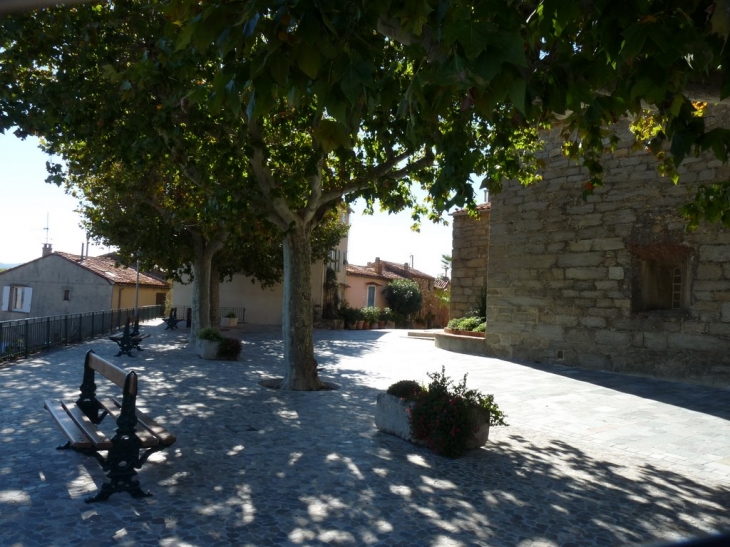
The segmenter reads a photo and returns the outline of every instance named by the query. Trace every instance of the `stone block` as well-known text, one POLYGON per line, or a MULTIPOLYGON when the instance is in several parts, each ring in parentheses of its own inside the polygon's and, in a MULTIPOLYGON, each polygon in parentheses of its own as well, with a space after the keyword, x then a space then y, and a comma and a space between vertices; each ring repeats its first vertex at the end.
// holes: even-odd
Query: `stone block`
POLYGON ((603 238, 601 239, 597 239, 592 242, 592 250, 597 251, 605 251, 622 249, 626 248, 626 244, 624 242, 622 238, 603 238))
POLYGON ((730 323, 730 302, 726 302, 722 304, 721 311, 721 318, 722 322, 726 322, 730 323))
POLYGON ((573 268, 566 268, 565 272, 566 278, 573 279, 590 280, 607 279, 607 268, 603 267, 596 267, 592 268, 588 267, 575 267, 573 268))
POLYGON ((580 240, 578 241, 572 241, 568 243, 568 251, 576 253, 583 253, 591 251, 592 241, 590 240, 580 240))
POLYGON ((597 266, 604 262, 605 255, 602 253, 570 253, 558 256, 557 265, 561 268, 574 268, 586 266, 597 266))
POLYGON ((605 318, 599 317, 590 317, 586 316, 579 319, 580 324, 585 327, 594 328, 605 328, 607 323, 605 318))
POLYGON ((715 280, 722 279, 723 275, 722 266, 718 264, 700 264, 697 269, 697 279, 708 280, 715 280))
POLYGON ((703 262, 730 262, 730 245, 700 245, 700 260, 703 262))
POLYGON ((662 333, 648 332, 644 332, 644 347, 651 350, 658 350, 663 351, 667 349, 667 334, 662 333))
POLYGON ((560 341, 564 340, 564 328, 558 325, 553 325, 539 324, 534 330, 534 335, 539 338, 544 338, 549 340, 560 341))
POLYGON ((600 330, 595 333, 595 340, 597 344, 616 346, 616 350, 620 352, 623 349, 630 345, 631 341, 631 334, 626 332, 621 332, 605 330, 600 330))
POLYGON ((608 268, 608 275, 609 279, 614 280, 620 280, 624 279, 624 268, 617 266, 613 266, 608 268))

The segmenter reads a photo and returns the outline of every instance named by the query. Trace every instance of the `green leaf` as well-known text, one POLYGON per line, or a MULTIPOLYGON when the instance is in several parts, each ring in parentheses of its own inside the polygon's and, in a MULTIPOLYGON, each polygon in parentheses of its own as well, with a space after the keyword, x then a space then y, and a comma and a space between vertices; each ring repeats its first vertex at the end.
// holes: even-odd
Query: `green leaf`
POLYGON ((513 105, 522 113, 525 113, 526 82, 524 79, 517 77, 508 84, 507 91, 508 96, 513 105))
POLYGON ((340 124, 332 120, 321 120, 320 125, 314 131, 315 137, 326 154, 340 147, 350 148, 352 144, 350 137, 346 129, 340 124))
POLYGON ((312 79, 316 79, 320 68, 322 64, 322 56, 316 48, 306 43, 298 46, 297 65, 303 73, 312 79))

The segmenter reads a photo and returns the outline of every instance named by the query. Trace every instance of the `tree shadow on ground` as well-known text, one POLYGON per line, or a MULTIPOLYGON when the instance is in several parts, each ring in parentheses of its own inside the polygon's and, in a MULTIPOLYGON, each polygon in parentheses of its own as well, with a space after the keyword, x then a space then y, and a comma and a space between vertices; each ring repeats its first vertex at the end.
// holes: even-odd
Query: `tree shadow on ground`
MULTIPOLYGON (((322 334, 316 351, 327 378, 344 386, 339 391, 284 392, 260 388, 258 381, 281 371, 281 339, 274 336, 247 337, 243 361, 202 361, 173 336, 155 341, 143 357, 117 360, 123 366, 140 370, 140 405, 179 437, 175 446, 152 457, 139 474, 143 487, 151 489, 155 497, 137 500, 117 493, 107 502, 88 506, 81 500, 105 479, 96 461, 68 451, 54 451, 62 437, 41 405, 45 397, 76 397, 86 345, 49 355, 0 372, 0 425, 3 458, 0 462, 0 532, 5 542, 28 546, 91 541, 101 544, 175 546, 244 545, 529 545, 631 545, 661 538, 685 537, 730 527, 730 489, 724 485, 711 485, 647 463, 608 459, 566 440, 529 437, 520 428, 493 429, 488 446, 453 461, 374 429, 373 416, 378 389, 372 388, 372 371, 359 367, 362 355, 378 350, 381 334, 369 331, 356 338, 322 334)), ((99 354, 111 349, 100 343, 99 354)))
POLYGON ((585 369, 560 365, 504 359, 505 361, 528 367, 536 370, 569 378, 643 398, 658 401, 671 405, 718 417, 730 421, 730 405, 724 404, 718 404, 718 401, 727 401, 730 397, 730 388, 709 386, 685 383, 677 381, 613 372, 585 369))

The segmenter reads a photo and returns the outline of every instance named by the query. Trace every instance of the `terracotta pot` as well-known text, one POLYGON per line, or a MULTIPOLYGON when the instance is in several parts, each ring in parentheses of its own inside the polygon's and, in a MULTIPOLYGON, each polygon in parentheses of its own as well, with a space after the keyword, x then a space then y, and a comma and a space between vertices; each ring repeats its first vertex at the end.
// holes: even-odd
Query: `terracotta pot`
POLYGON ((382 329, 385 328, 386 328, 387 322, 385 321, 379 321, 378 324, 378 328, 382 329))
POLYGON ((356 329, 358 330, 362 330, 364 327, 364 320, 358 320, 356 324, 356 329))

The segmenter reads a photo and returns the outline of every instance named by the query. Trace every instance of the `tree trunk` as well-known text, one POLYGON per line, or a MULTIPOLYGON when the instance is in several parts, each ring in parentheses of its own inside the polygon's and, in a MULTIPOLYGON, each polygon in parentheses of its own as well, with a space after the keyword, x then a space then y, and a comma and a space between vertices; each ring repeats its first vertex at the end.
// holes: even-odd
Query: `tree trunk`
POLYGON ((283 320, 284 361, 286 369, 281 389, 308 391, 322 389, 323 383, 318 379, 317 364, 314 358, 313 341, 313 313, 311 289, 311 229, 305 225, 295 223, 284 237, 283 246, 284 266, 283 275, 284 279, 283 320))
POLYGON ((210 284, 210 325, 216 327, 220 327, 220 274, 214 260, 211 265, 210 284))
POLYGON ((219 234, 211 240, 207 240, 199 233, 193 233, 194 248, 193 271, 194 278, 192 292, 192 316, 190 336, 190 342, 194 342, 197 338, 199 331, 203 328, 210 326, 210 310, 211 302, 210 297, 212 258, 223 246, 228 236, 227 232, 219 234))

